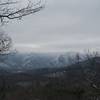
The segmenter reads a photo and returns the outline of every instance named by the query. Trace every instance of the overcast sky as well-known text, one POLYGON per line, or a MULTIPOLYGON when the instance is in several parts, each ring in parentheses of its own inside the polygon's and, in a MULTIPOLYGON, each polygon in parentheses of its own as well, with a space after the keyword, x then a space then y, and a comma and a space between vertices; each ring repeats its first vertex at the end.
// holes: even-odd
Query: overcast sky
POLYGON ((8 24, 5 28, 6 32, 8 32, 11 37, 12 37, 14 46, 18 49, 16 50, 44 52, 50 51, 73 51, 91 49, 95 49, 99 50, 100 46, 100 0, 47 0, 46 6, 45 9, 41 10, 41 11, 36 13, 36 14, 25 17, 20 21, 13 21, 8 24))

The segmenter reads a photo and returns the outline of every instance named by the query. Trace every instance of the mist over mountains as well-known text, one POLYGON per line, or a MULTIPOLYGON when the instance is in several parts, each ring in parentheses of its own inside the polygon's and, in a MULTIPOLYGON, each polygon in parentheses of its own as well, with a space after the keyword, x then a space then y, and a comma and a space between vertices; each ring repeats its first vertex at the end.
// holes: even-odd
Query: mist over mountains
POLYGON ((75 54, 73 53, 67 53, 63 54, 53 53, 44 53, 46 54, 42 53, 44 54, 40 53, 34 53, 26 54, 16 53, 12 53, 10 54, 0 55, 0 69, 6 70, 8 71, 12 71, 10 70, 15 71, 20 71, 29 70, 43 68, 52 68, 59 67, 57 68, 67 65, 69 63, 68 58, 70 56, 75 54))

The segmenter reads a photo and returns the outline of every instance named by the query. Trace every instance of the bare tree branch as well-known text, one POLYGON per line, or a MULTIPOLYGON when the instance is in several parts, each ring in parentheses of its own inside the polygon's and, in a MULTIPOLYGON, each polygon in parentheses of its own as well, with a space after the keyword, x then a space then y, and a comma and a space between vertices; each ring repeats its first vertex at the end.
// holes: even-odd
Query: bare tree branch
POLYGON ((24 8, 24 6, 19 8, 15 6, 17 5, 15 4, 20 4, 20 2, 16 1, 13 2, 13 0, 12 1, 10 0, 11 1, 7 0, 6 2, 2 2, 0 1, 1 2, 0 5, 0 16, 1 22, 3 22, 5 18, 10 19, 22 18, 24 16, 29 15, 35 13, 39 11, 45 7, 45 3, 43 4, 42 0, 40 0, 35 3, 32 2, 32 0, 27 0, 27 4, 24 8), (11 5, 14 4, 13 6, 11 5))
POLYGON ((8 35, 3 32, 0 32, 0 54, 8 53, 9 52, 12 45, 12 40, 8 35))
POLYGON ((11 4, 9 5, 13 4, 16 4, 18 2, 3 2, 5 3, 0 3, 0 6, 8 5, 11 4))

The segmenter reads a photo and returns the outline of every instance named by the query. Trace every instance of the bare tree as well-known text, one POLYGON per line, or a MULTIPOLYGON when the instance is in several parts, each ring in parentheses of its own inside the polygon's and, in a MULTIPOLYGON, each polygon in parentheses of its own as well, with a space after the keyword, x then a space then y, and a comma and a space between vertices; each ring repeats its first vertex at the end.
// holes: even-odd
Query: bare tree
POLYGON ((4 54, 9 52, 12 45, 12 40, 8 35, 1 31, 0 34, 0 54, 4 54))
MULTIPOLYGON (((6 35, 5 32, 0 30, 0 62, 3 62, 5 60, 2 58, 4 54, 8 54, 9 53, 12 45, 12 39, 7 34, 6 35), (2 54, 3 54, 3 55, 2 54), (2 56, 1 55, 2 55, 2 56)), ((0 97, 2 100, 5 100, 5 97, 6 97, 6 80, 5 80, 5 76, 4 75, 0 75, 0 78, 1 80, 0 81, 1 81, 2 87, 0 88, 0 97)))
POLYGON ((0 0, 0 16, 1 22, 5 21, 7 19, 16 19, 16 18, 20 19, 24 16, 34 13, 39 11, 43 8, 44 8, 45 5, 44 0, 0 0))

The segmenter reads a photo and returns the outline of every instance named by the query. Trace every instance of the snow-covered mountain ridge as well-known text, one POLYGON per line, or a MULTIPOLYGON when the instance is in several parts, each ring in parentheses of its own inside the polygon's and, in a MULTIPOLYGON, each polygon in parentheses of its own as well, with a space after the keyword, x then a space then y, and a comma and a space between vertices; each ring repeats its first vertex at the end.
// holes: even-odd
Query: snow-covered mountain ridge
POLYGON ((38 53, 40 54, 36 53, 26 54, 14 53, 10 53, 12 54, 0 55, 0 69, 13 70, 19 70, 17 71, 22 70, 34 69, 39 68, 52 68, 64 66, 68 64, 68 58, 70 54, 69 53, 67 54, 68 53, 64 54, 42 54, 38 53))

